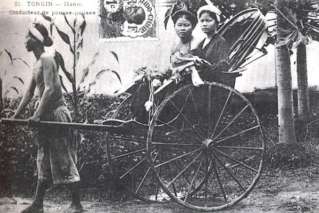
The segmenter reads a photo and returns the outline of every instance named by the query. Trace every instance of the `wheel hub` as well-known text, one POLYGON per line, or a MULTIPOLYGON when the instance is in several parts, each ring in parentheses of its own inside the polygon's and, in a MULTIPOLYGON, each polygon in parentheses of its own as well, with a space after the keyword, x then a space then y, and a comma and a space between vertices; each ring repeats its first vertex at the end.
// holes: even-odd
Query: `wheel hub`
POLYGON ((203 141, 202 142, 202 143, 205 148, 208 148, 213 141, 212 139, 208 138, 203 141))

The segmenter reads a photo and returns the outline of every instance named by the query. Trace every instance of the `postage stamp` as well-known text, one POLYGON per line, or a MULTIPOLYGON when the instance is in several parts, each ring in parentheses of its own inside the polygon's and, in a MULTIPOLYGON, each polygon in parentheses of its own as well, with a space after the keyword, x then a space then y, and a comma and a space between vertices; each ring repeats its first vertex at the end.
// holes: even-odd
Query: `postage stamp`
POLYGON ((156 10, 156 0, 100 0, 100 13, 99 30, 99 34, 100 38, 110 40, 122 40, 138 38, 143 38, 147 39, 152 38, 156 38, 157 34, 156 25, 157 27, 156 10))

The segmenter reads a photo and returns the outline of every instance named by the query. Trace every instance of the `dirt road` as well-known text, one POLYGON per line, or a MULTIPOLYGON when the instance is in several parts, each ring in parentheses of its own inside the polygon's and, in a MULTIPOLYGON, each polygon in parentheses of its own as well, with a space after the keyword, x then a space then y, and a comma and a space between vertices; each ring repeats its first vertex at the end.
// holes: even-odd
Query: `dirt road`
MULTIPOLYGON (((230 213, 257 213, 264 212, 268 213, 303 212, 310 212, 319 213, 319 165, 295 170, 265 172, 257 186, 250 195, 232 208, 221 212, 230 213)), ((147 213, 189 213, 194 211, 186 209, 173 203, 159 204, 146 204, 138 201, 116 202, 105 201, 101 202, 95 201, 84 201, 83 203, 87 213, 136 213, 140 212, 147 213)), ((30 203, 31 199, 16 197, 17 204, 6 204, 0 205, 0 213, 18 213, 30 203)), ((45 212, 50 213, 60 213, 68 206, 68 202, 60 200, 60 201, 49 199, 45 201, 45 212)))

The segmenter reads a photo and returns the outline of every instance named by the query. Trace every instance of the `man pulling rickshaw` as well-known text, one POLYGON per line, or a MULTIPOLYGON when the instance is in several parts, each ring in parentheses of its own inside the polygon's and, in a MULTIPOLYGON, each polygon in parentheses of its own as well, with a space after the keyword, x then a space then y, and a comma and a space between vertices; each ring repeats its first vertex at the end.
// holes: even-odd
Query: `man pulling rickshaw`
POLYGON ((133 118, 127 114, 123 116, 120 112, 125 109, 126 99, 116 110, 111 119, 105 121, 103 125, 67 123, 61 122, 70 122, 69 112, 65 108, 60 85, 57 79, 57 65, 53 58, 44 56, 43 45, 50 45, 47 32, 37 25, 35 29, 30 30, 32 49, 37 59, 34 78, 14 117, 18 115, 31 97, 36 86, 39 88, 41 96, 40 104, 31 120, 39 127, 38 134, 39 147, 46 152, 38 152, 39 159, 46 159, 47 164, 43 164, 39 160, 38 169, 39 179, 35 201, 23 212, 43 212, 43 198, 48 174, 50 168, 54 183, 70 183, 72 191, 72 203, 70 207, 71 212, 81 212, 83 209, 80 203, 78 189, 79 176, 75 166, 76 161, 68 128, 91 128, 108 131, 106 142, 106 150, 111 170, 120 169, 118 177, 121 181, 131 176, 136 183, 129 190, 133 195, 144 200, 157 200, 164 192, 173 200, 182 205, 192 209, 210 211, 223 209, 235 204, 248 195, 258 180, 263 165, 264 143, 259 119, 252 105, 244 96, 234 89, 235 79, 239 74, 235 71, 241 68, 245 58, 249 55, 266 29, 263 17, 257 9, 248 10, 239 14, 222 27, 218 28, 220 12, 215 6, 209 4, 200 8, 196 15, 186 8, 180 8, 172 13, 174 28, 179 40, 171 49, 171 76, 159 84, 158 79, 150 78, 144 82, 139 81, 135 84, 137 88, 128 99, 133 118), (68 155, 44 157, 50 151, 54 156, 55 148, 60 149, 61 147, 43 145, 48 143, 53 144, 58 137, 68 155), (198 21, 206 38, 194 46, 192 32, 198 21), (237 32, 240 39, 228 43, 229 37, 237 23, 243 24, 244 28, 237 32), (62 129, 48 128, 49 125, 68 127, 62 129), (124 159, 125 163, 118 168, 115 163, 124 159), (52 142, 47 142, 48 135, 56 136, 52 142), (118 144, 123 144, 124 149, 116 150, 118 144), (47 137, 40 137, 44 133, 47 137), (158 105, 153 104, 158 100, 158 105))

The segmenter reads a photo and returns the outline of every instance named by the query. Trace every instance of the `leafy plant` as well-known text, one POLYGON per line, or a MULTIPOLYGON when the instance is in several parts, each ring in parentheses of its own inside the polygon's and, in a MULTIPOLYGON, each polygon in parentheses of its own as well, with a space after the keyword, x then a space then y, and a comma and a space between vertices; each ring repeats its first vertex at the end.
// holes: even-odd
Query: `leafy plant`
MULTIPOLYGON (((92 122, 95 115, 102 115, 96 111, 96 105, 88 95, 90 93, 91 89, 105 73, 111 73, 115 75, 121 84, 121 77, 115 70, 109 69, 103 69, 98 71, 91 82, 87 82, 87 78, 92 70, 92 66, 96 63, 99 52, 95 53, 91 60, 82 70, 78 66, 81 54, 83 50, 84 38, 83 36, 87 26, 85 16, 81 14, 81 20, 78 16, 74 18, 72 25, 68 17, 64 16, 64 21, 70 30, 69 34, 61 30, 61 27, 56 25, 51 17, 43 15, 44 19, 50 22, 50 33, 52 34, 54 28, 61 39, 68 48, 72 56, 72 72, 67 71, 64 58, 62 54, 58 52, 55 53, 55 59, 57 63, 66 77, 67 81, 72 84, 72 93, 70 94, 67 90, 61 75, 60 78, 62 87, 66 93, 67 99, 72 106, 74 111, 74 117, 75 122, 86 122, 84 123, 92 122), (83 86, 86 82, 89 86, 83 86)), ((78 162, 78 167, 80 171, 85 170, 87 164, 91 166, 96 162, 100 162, 103 151, 100 146, 93 145, 100 142, 99 137, 96 138, 97 132, 93 134, 89 132, 82 133, 82 132, 77 131, 75 132, 78 142, 79 140, 79 148, 80 152, 78 162)), ((115 60, 119 63, 118 55, 113 51, 109 51, 115 60)), ((90 179, 90 174, 89 177, 83 177, 86 179, 90 179)), ((104 112, 104 110, 100 110, 99 112, 104 112)), ((99 171, 97 167, 95 171, 99 171)), ((92 174, 92 171, 87 173, 92 174)))
MULTIPOLYGON (((0 81, 0 113, 3 109, 4 96, 5 97, 7 96, 9 92, 14 91, 18 96, 20 93, 20 89, 18 89, 18 87, 13 86, 8 82, 13 82, 9 79, 8 78, 8 69, 3 69, 5 70, 1 70, 0 81), (4 82, 4 79, 8 80, 7 81, 7 83, 4 82)), ((7 55, 9 61, 12 66, 18 62, 19 62, 23 64, 27 67, 30 68, 29 64, 23 59, 14 57, 12 53, 8 50, 6 49, 4 49, 0 51, 0 56, 5 55, 3 54, 7 55)), ((12 78, 12 80, 19 82, 22 85, 24 85, 24 80, 20 77, 16 75, 15 74, 12 78)))
MULTIPOLYGON (((10 127, 0 127, 0 145, 1 149, 0 154, 0 170, 3 172, 0 172, 0 181, 1 183, 0 196, 8 196, 12 195, 12 183, 13 181, 11 176, 14 174, 14 170, 17 170, 16 163, 15 155, 18 147, 13 144, 12 142, 17 133, 20 137, 26 136, 26 134, 20 134, 23 130, 10 127)), ((24 85, 24 80, 20 77, 15 75, 9 78, 8 73, 9 67, 0 70, 0 117, 6 117, 11 116, 16 108, 17 101, 10 99, 6 97, 9 92, 13 91, 19 95, 21 90, 11 84, 11 83, 15 81, 19 82, 19 84, 24 85)), ((20 62, 29 68, 28 63, 24 59, 20 58, 15 58, 11 52, 6 49, 0 50, 0 56, 7 56, 10 66, 14 65, 18 62, 20 62)), ((25 148, 19 147, 23 153, 22 157, 25 156, 25 148)), ((3 64, 2 67, 6 67, 3 64)))
MULTIPOLYGON (((121 82, 121 79, 118 73, 114 70, 107 69, 101 70, 96 74, 95 79, 91 82, 89 82, 89 86, 82 91, 80 85, 83 84, 86 78, 89 74, 91 66, 95 64, 96 59, 99 54, 98 52, 94 55, 91 61, 82 71, 82 75, 79 82, 77 80, 77 75, 80 74, 80 70, 78 66, 82 49, 83 51, 84 38, 83 36, 87 25, 85 17, 82 13, 81 17, 82 19, 81 21, 78 16, 74 18, 73 23, 71 23, 67 16, 64 15, 64 19, 65 23, 72 32, 69 34, 61 30, 60 27, 55 24, 52 18, 43 14, 44 19, 50 22, 50 33, 52 34, 54 28, 64 43, 68 46, 70 51, 72 55, 72 72, 69 72, 66 68, 64 61, 64 58, 60 52, 56 52, 55 56, 56 60, 61 68, 68 81, 72 86, 72 94, 70 99, 74 110, 75 122, 80 120, 79 108, 79 104, 84 101, 79 99, 84 98, 86 100, 87 94, 91 91, 91 87, 96 84, 96 80, 104 73, 109 72, 115 74, 119 81, 121 82)), ((60 76, 61 83, 63 88, 68 95, 69 93, 64 84, 62 76, 60 76)), ((111 54, 113 55, 117 62, 119 62, 117 54, 111 50, 111 54)))

